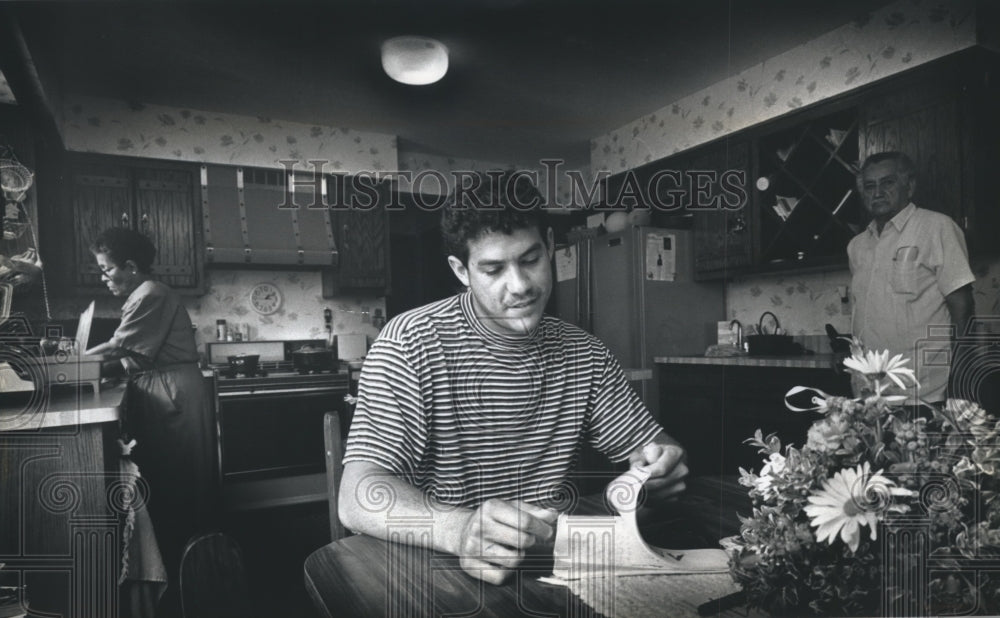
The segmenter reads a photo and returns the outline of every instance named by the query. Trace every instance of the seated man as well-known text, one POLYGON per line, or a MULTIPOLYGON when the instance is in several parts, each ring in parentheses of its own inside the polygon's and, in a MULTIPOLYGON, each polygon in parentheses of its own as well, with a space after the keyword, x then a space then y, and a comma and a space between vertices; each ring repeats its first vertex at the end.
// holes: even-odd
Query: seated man
POLYGON ((350 529, 384 539, 412 525, 412 542, 459 556, 462 567, 474 577, 500 584, 521 561, 527 549, 552 543, 557 512, 544 506, 557 501, 586 441, 612 460, 647 466, 653 475, 646 485, 649 496, 660 499, 684 490, 684 450, 664 433, 626 381, 619 363, 596 337, 543 312, 552 289, 553 232, 546 224, 539 192, 525 176, 481 177, 478 186, 453 196, 441 219, 449 266, 467 291, 402 314, 388 322, 371 348, 362 370, 356 409, 348 440, 340 496, 340 519, 350 529))

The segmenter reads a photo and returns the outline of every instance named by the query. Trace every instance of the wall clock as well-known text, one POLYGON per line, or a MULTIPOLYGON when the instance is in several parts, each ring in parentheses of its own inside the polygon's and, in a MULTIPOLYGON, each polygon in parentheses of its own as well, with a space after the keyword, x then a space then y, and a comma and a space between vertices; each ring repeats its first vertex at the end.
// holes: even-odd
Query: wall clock
POLYGON ((268 283, 259 283, 252 288, 250 294, 251 307, 256 312, 263 315, 269 315, 274 313, 280 308, 282 300, 281 292, 274 284, 268 283))

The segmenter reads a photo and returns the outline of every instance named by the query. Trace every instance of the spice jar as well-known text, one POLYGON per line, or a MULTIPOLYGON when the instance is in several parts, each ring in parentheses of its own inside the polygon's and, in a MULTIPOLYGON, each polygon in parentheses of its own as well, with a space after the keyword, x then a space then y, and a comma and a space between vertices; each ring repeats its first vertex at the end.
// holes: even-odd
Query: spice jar
POLYGON ((227 323, 225 319, 217 319, 216 324, 217 329, 216 332, 217 341, 226 341, 228 336, 228 332, 227 323))

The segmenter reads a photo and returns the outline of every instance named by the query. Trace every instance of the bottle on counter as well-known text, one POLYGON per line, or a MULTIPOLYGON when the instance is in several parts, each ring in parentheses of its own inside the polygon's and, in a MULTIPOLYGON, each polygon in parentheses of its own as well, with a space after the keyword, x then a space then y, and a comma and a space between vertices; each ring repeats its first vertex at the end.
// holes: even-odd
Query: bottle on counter
POLYGON ((228 330, 227 323, 225 319, 217 319, 216 324, 216 331, 217 341, 227 341, 228 337, 228 330))

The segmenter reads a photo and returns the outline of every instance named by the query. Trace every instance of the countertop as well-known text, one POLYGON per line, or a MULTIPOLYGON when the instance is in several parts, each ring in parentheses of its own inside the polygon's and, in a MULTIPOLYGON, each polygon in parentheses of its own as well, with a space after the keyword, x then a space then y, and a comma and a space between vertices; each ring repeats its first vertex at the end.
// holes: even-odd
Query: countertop
POLYGON ((830 369, 833 365, 834 358, 833 354, 815 354, 800 356, 725 356, 717 357, 695 356, 662 356, 654 357, 654 362, 661 364, 677 364, 758 367, 803 368, 830 369))
POLYGON ((0 403, 0 432, 13 431, 22 431, 112 422, 118 421, 126 390, 126 382, 105 386, 98 392, 93 392, 89 386, 54 390, 49 401, 42 404, 21 403, 16 405, 0 403))

